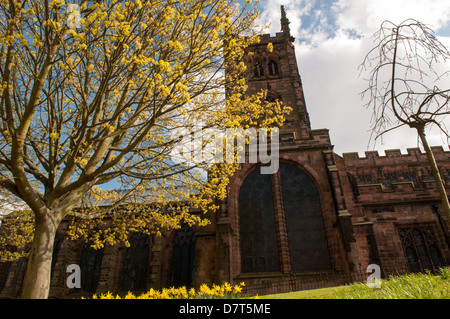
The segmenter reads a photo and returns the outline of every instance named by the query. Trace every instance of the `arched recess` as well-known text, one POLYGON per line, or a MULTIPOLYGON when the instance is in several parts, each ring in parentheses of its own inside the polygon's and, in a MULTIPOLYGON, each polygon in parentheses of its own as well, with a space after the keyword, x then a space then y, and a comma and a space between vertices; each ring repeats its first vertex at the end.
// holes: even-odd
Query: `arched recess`
POLYGON ((275 54, 271 54, 267 56, 267 60, 268 74, 271 76, 275 76, 280 75, 280 71, 279 60, 278 56, 275 54))
POLYGON ((271 181, 270 175, 266 175, 260 174, 260 169, 255 169, 249 174, 240 187, 239 196, 239 216, 241 272, 245 273, 252 272, 266 272, 279 271, 279 257, 277 243, 277 236, 275 226, 271 181))
POLYGON ((253 59, 253 72, 254 77, 263 77, 265 73, 264 70, 264 66, 263 62, 264 60, 263 58, 259 56, 255 56, 253 59))
POLYGON ((125 257, 123 270, 122 287, 123 290, 143 290, 147 288, 146 284, 148 273, 150 254, 150 236, 143 233, 133 233, 130 239, 130 247, 128 247, 125 253, 125 257))
POLYGON ((281 161, 279 171, 272 175, 265 175, 260 173, 259 167, 254 168, 247 176, 242 183, 239 190, 238 205, 239 245, 240 249, 241 273, 258 272, 278 272, 327 269, 331 269, 331 264, 327 238, 322 212, 322 206, 318 190, 311 176, 293 163, 281 161))
POLYGON ((279 67, 277 62, 273 60, 269 60, 268 65, 269 75, 274 76, 279 75, 279 67))
POLYGON ((331 268, 330 258, 322 213, 321 205, 318 191, 313 181, 307 173, 297 167, 287 163, 281 162, 279 170, 281 181, 282 193, 286 227, 288 238, 290 261, 292 270, 325 269, 331 268))
POLYGON ((192 287, 194 284, 195 250, 195 235, 193 229, 186 224, 184 224, 177 232, 174 240, 172 254, 171 285, 177 287, 185 286, 186 287, 192 287))
POLYGON ((92 247, 91 248, 91 243, 86 243, 83 248, 81 255, 80 267, 81 273, 81 288, 83 291, 94 292, 96 291, 99 281, 104 251, 104 247, 100 249, 96 250, 92 247))

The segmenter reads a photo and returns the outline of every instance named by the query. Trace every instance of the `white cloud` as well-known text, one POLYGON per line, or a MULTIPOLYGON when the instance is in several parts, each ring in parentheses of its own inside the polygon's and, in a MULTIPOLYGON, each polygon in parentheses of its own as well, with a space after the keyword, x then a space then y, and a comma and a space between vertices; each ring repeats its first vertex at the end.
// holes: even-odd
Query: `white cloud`
POLYGON ((313 128, 329 128, 330 136, 337 149, 355 150, 355 144, 364 143, 365 138, 359 141, 353 139, 362 137, 367 129, 367 124, 370 119, 362 107, 362 103, 359 94, 363 89, 363 83, 357 77, 357 68, 360 61, 358 54, 360 41, 341 37, 337 37, 323 42, 319 47, 305 49, 300 45, 297 53, 299 66, 303 84, 307 106, 313 128))
MULTIPOLYGON (((415 18, 430 25, 436 32, 450 25, 450 2, 446 0, 427 1, 413 0, 349 0, 325 1, 266 0, 261 2, 261 20, 271 22, 270 33, 280 32, 280 5, 284 5, 290 23, 291 33, 296 39, 295 45, 300 74, 302 78, 307 106, 313 128, 330 128, 330 137, 337 153, 357 151, 361 153, 365 151, 369 143, 371 110, 363 108, 367 100, 362 101, 359 94, 367 87, 367 83, 359 75, 358 67, 373 44, 371 37, 384 19, 399 23, 408 18, 415 18)), ((386 135, 382 144, 371 145, 370 149, 375 149, 381 152, 387 149, 403 149, 417 147, 416 133, 411 129, 405 128, 386 135)), ((439 133, 429 132, 430 144, 441 146, 444 142, 439 133)), ((440 38, 445 44, 450 44, 450 33, 448 38, 440 38)))
POLYGON ((340 0, 335 4, 338 14, 337 20, 339 27, 354 29, 366 34, 375 31, 384 20, 389 20, 395 23, 399 23, 409 18, 413 18, 433 26, 433 28, 437 29, 446 25, 450 18, 450 3, 446 0, 352 0, 340 0))
POLYGON ((270 25, 268 33, 274 34, 281 31, 280 22, 279 24, 281 15, 280 6, 283 5, 285 6, 285 10, 290 22, 291 34, 295 37, 299 37, 303 33, 302 26, 302 16, 310 14, 312 9, 312 2, 304 0, 270 0, 262 1, 261 6, 262 6, 260 18, 261 24, 268 24, 270 25))

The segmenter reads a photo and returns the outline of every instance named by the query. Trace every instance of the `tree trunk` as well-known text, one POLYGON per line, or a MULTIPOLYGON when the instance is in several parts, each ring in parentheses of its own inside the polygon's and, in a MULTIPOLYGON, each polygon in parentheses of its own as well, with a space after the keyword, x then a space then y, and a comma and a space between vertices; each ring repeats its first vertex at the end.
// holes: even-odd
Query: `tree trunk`
POLYGON ((444 184, 440 175, 434 155, 427 141, 426 135, 424 131, 424 127, 419 127, 415 129, 417 129, 419 137, 422 143, 425 150, 432 173, 440 196, 442 205, 445 213, 445 219, 447 220, 447 224, 450 225, 450 206, 447 194, 445 188, 444 184))
POLYGON ((52 258, 55 234, 59 224, 60 220, 53 215, 50 210, 44 217, 40 216, 41 217, 36 216, 35 223, 35 233, 31 248, 27 265, 27 269, 23 286, 22 298, 27 299, 44 299, 48 298, 50 285, 52 258))

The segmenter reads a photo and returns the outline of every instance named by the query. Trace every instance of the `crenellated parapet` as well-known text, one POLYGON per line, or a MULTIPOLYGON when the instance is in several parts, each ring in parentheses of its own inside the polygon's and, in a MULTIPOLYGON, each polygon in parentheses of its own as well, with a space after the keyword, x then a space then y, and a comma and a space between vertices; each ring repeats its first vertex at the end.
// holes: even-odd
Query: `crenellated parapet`
POLYGON ((278 43, 285 42, 287 39, 289 42, 293 42, 295 40, 294 37, 290 36, 291 35, 285 36, 287 35, 283 32, 276 32, 274 36, 270 34, 264 34, 260 36, 260 40, 259 44, 278 43))
MULTIPOLYGON (((401 150, 397 149, 390 150, 386 150, 384 155, 379 155, 378 151, 366 151, 364 156, 361 158, 357 152, 345 153, 342 156, 346 167, 351 168, 366 167, 370 166, 403 165, 414 163, 414 164, 421 163, 426 163, 427 161, 426 153, 421 151, 419 148, 407 148, 407 154, 402 154, 401 150)), ((440 145, 435 147, 431 147, 437 162, 445 162, 450 163, 450 151, 445 151, 440 145)))
POLYGON ((275 36, 271 36, 270 34, 263 34, 260 38, 260 44, 283 42, 287 40, 290 42, 294 42, 294 38, 290 33, 290 28, 289 26, 290 22, 288 18, 287 19, 286 14, 283 4, 281 7, 281 20, 280 18, 281 28, 282 32, 278 32, 275 36))
MULTIPOLYGON (((354 201, 360 203, 395 202, 418 201, 435 201, 439 199, 439 196, 426 154, 418 148, 408 148, 406 155, 397 149, 393 150, 386 150, 385 155, 381 155, 376 151, 369 151, 365 152, 365 156, 361 157, 358 153, 344 153, 339 159, 340 166, 344 171, 352 191, 354 201)), ((432 147, 439 171, 445 185, 448 189, 450 194, 450 151, 446 151, 441 147, 432 147)))

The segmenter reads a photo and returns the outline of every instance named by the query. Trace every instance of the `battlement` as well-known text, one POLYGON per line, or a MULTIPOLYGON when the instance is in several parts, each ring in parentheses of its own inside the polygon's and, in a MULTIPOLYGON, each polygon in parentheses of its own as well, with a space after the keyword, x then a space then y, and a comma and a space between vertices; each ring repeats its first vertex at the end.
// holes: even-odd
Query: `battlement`
POLYGON ((295 38, 289 35, 287 35, 283 32, 278 32, 274 35, 276 36, 272 36, 271 34, 264 34, 259 37, 260 38, 260 42, 257 44, 255 45, 265 45, 269 43, 276 43, 285 42, 287 38, 290 42, 294 42, 295 38))
MULTIPOLYGON (((343 153, 342 157, 346 167, 367 167, 372 166, 395 165, 404 165, 410 163, 418 163, 427 162, 426 153, 421 151, 419 148, 407 148, 407 154, 403 154, 399 149, 386 150, 384 155, 379 155, 378 151, 366 151, 364 156, 361 158, 357 152, 343 153)), ((437 162, 450 162, 450 151, 445 151, 442 146, 431 147, 437 162)))
POLYGON ((264 34, 260 36, 260 41, 258 45, 265 45, 269 43, 275 43, 284 42, 287 40, 291 42, 294 42, 295 38, 290 34, 290 30, 289 25, 290 23, 287 17, 284 8, 283 4, 281 7, 281 17, 280 22, 282 31, 275 34, 275 36, 271 36, 271 34, 264 34))

